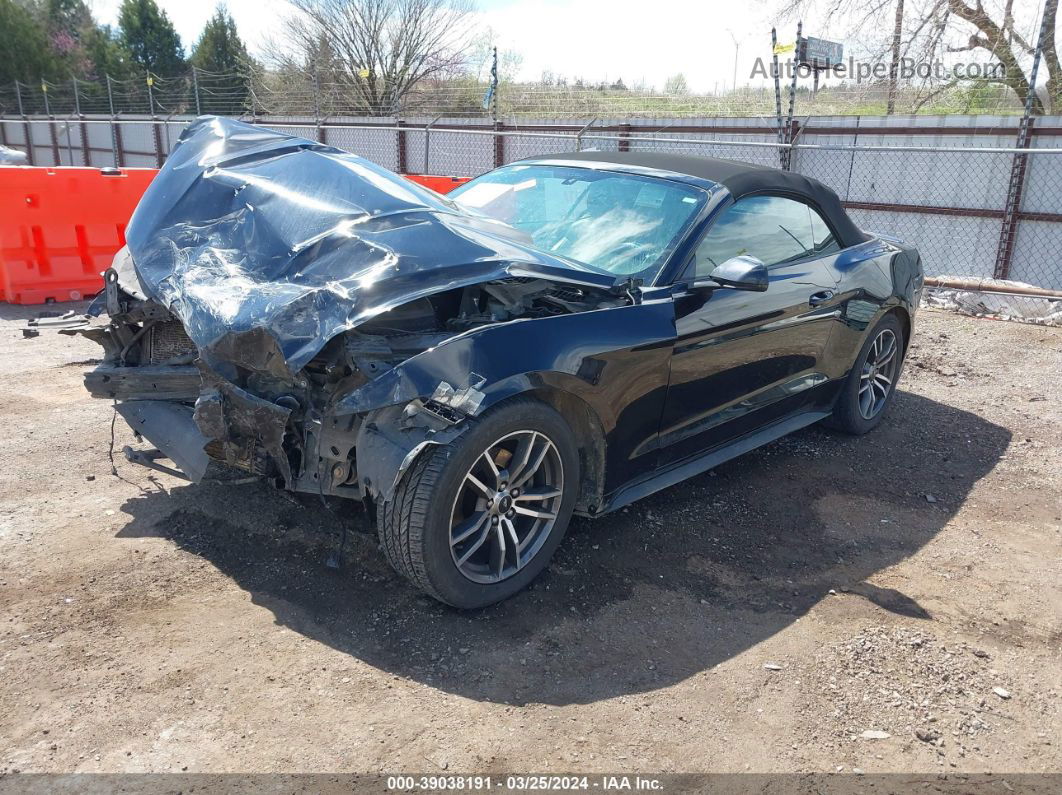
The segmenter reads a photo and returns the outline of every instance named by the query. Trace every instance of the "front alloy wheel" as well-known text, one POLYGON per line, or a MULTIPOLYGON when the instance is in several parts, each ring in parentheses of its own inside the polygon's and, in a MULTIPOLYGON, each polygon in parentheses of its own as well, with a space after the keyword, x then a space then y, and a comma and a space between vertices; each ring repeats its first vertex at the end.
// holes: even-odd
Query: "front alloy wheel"
POLYGON ((464 576, 476 583, 496 583, 515 575, 538 553, 557 520, 564 483, 564 468, 557 448, 546 435, 532 430, 520 430, 503 437, 486 448, 469 469, 454 500, 450 521, 450 548, 454 563, 464 576))
POLYGON ((466 420, 467 428, 448 445, 430 445, 417 457, 378 511, 380 543, 390 563, 397 571, 434 598, 460 608, 475 608, 501 601, 527 586, 546 566, 563 536, 575 506, 579 481, 579 453, 571 427, 555 409, 531 397, 510 398, 475 419, 466 420))

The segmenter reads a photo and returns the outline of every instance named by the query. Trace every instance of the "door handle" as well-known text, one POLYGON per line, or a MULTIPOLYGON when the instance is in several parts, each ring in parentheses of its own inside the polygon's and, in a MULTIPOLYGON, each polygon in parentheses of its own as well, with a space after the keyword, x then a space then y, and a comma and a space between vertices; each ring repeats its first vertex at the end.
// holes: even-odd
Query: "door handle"
POLYGON ((810 306, 815 307, 827 302, 834 296, 834 292, 828 289, 816 293, 810 296, 808 302, 810 306))

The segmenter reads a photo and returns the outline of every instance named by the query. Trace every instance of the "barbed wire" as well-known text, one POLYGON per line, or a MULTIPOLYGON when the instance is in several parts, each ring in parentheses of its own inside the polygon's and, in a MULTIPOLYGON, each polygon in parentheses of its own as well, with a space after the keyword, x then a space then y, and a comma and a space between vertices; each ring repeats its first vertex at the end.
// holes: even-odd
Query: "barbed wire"
MULTIPOLYGON (((42 81, 38 86, 18 82, 0 87, 0 115, 130 114, 167 115, 205 113, 239 116, 304 116, 315 118, 357 115, 403 117, 490 118, 490 111, 483 107, 489 84, 470 77, 417 86, 392 102, 382 101, 373 107, 353 82, 326 78, 304 70, 216 73, 194 68, 189 74, 175 77, 145 76, 94 80, 42 81)), ((772 87, 745 87, 708 93, 666 92, 641 88, 501 82, 496 93, 498 118, 613 118, 774 117, 774 92, 772 87)), ((896 99, 896 114, 974 114, 1021 115, 1023 106, 1006 86, 986 83, 945 87, 930 94, 914 87, 901 88, 896 99)), ((799 88, 795 97, 800 113, 819 115, 877 115, 885 112, 889 89, 882 83, 828 85, 816 91, 799 88)))

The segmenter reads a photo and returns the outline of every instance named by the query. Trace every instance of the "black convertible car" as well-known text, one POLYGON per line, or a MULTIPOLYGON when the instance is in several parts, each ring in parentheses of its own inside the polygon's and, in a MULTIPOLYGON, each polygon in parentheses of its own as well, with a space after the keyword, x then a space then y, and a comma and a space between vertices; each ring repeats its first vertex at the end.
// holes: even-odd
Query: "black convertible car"
POLYGON ((820 419, 859 435, 876 426, 894 395, 923 282, 919 255, 909 245, 860 232, 829 188, 795 173, 723 160, 633 152, 572 153, 524 160, 480 176, 444 198, 350 153, 235 121, 205 117, 191 124, 137 209, 91 314, 110 318, 82 331, 105 346, 105 361, 85 376, 91 394, 116 401, 117 411, 153 449, 125 449, 130 460, 196 481, 252 474, 295 492, 364 501, 377 519, 381 545, 394 568, 435 598, 459 607, 485 606, 519 591, 547 565, 573 514, 602 515, 820 419))

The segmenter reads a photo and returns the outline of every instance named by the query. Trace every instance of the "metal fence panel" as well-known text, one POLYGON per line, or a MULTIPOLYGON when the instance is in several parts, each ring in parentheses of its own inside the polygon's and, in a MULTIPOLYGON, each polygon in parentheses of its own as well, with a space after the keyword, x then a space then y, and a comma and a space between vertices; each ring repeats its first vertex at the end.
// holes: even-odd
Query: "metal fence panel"
MULTIPOLYGON (((1047 222, 1032 220, 1022 220, 1018 228, 1009 278, 1015 280, 1050 289, 1062 290, 1062 221, 1047 222)), ((1062 159, 1055 168, 1062 168, 1062 159)), ((1056 204, 1056 211, 1062 207, 1056 204)))
MULTIPOLYGON (((1014 148, 1017 121, 1012 117, 943 117, 805 118, 792 148, 780 145, 771 121, 760 118, 650 119, 588 119, 586 125, 571 119, 529 118, 495 127, 481 118, 427 117, 408 119, 333 117, 326 121, 303 117, 259 118, 259 124, 351 151, 393 171, 471 177, 525 157, 582 150, 676 152, 728 158, 766 166, 778 166, 786 153, 792 170, 819 179, 837 192, 860 227, 910 241, 919 247, 928 275, 985 278, 1003 272, 1007 278, 1062 290, 1062 127, 1062 117, 1037 117, 1029 150, 1014 148), (1013 176, 1020 191, 1008 191, 1013 176)), ((29 150, 36 165, 116 165, 114 146, 121 143, 120 165, 153 168, 171 151, 189 118, 142 118, 11 119, 0 121, 7 145, 29 150)))

